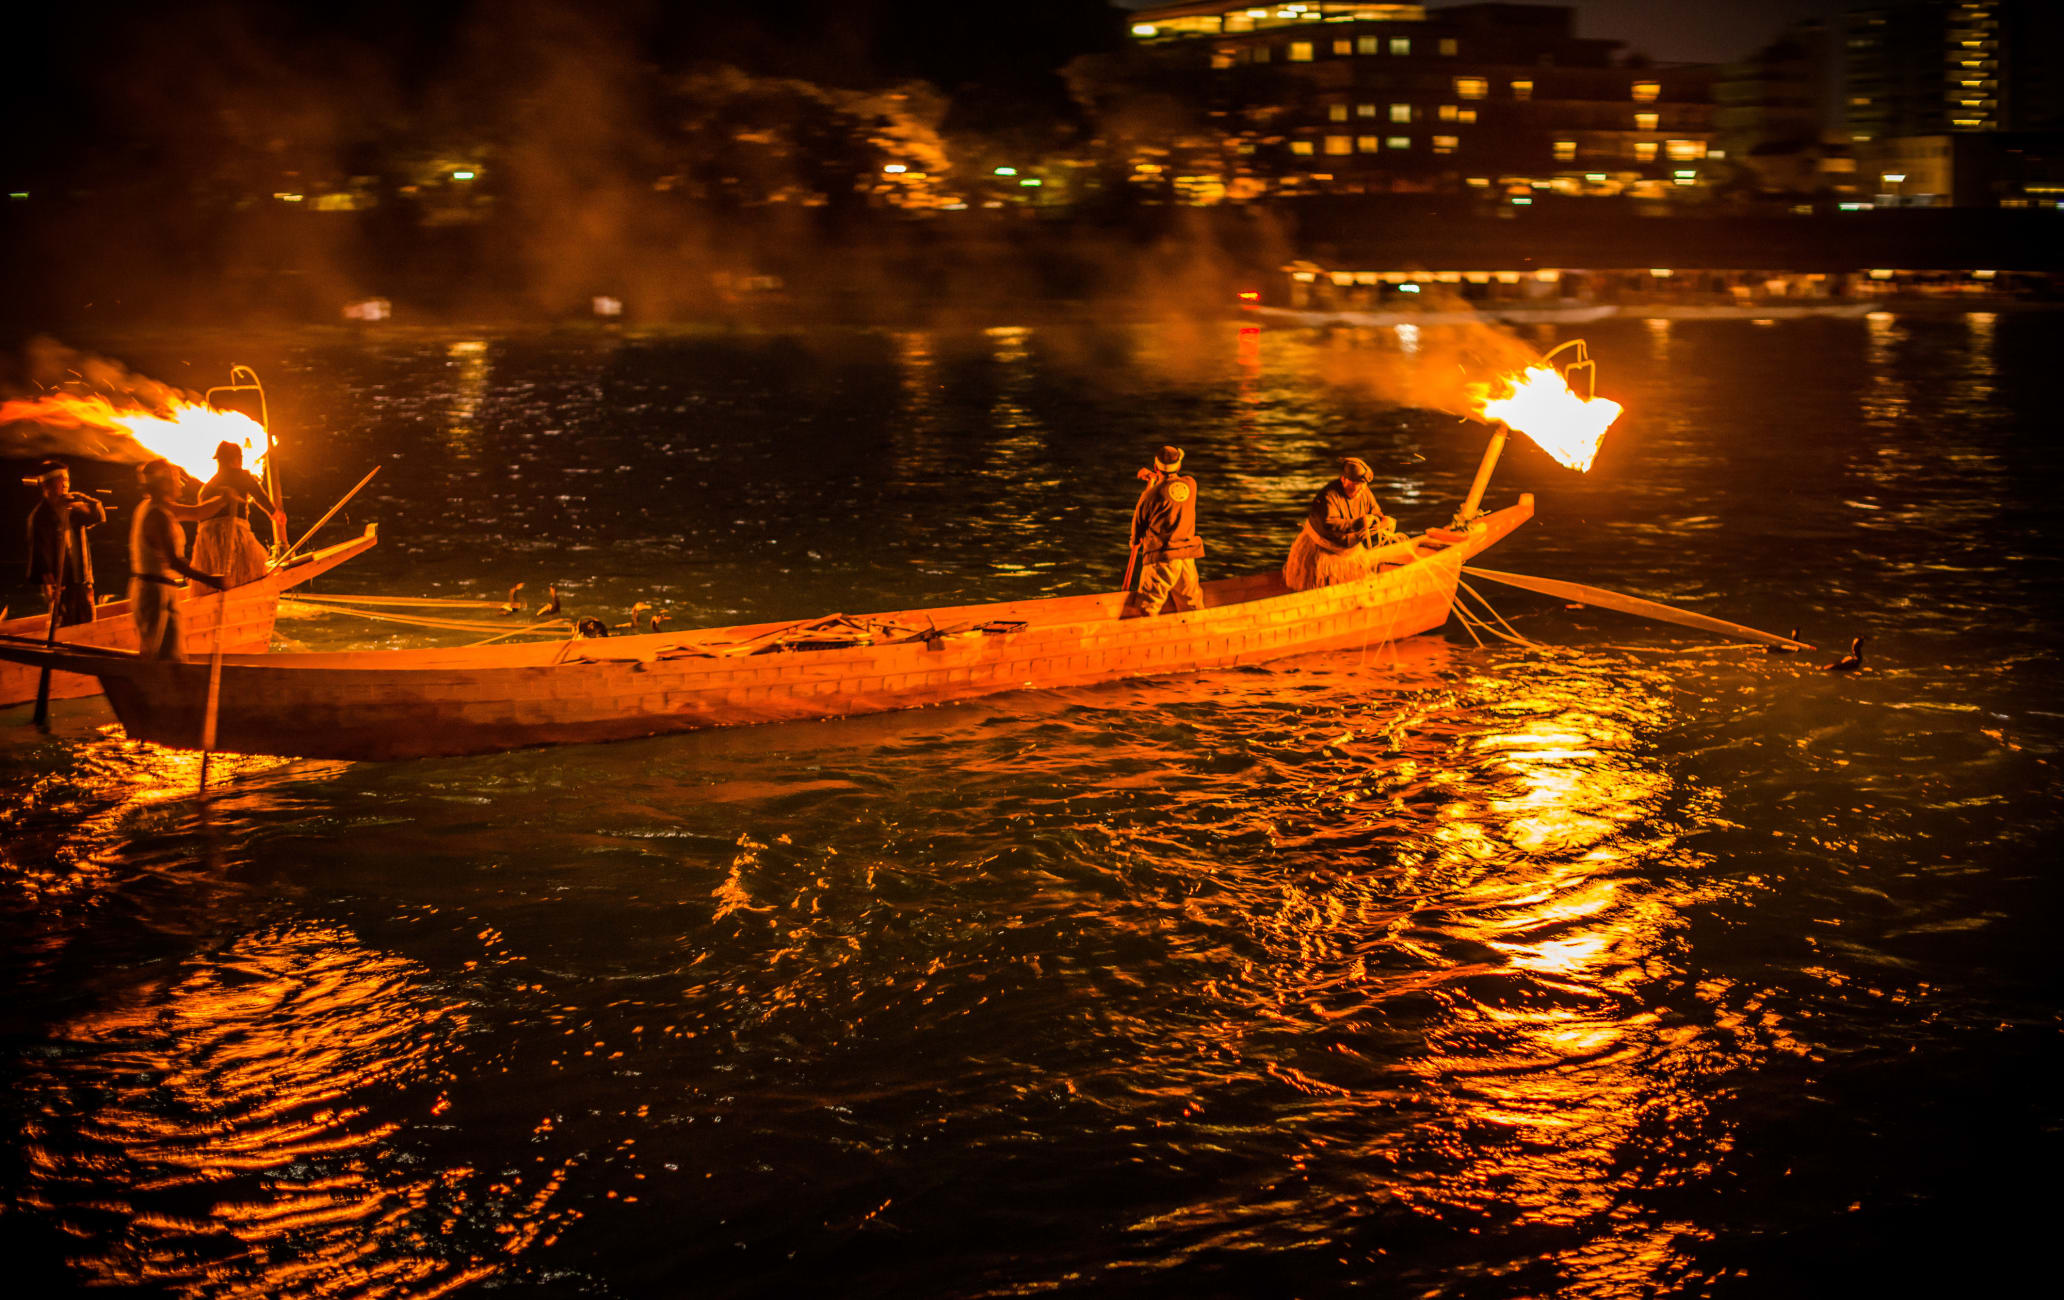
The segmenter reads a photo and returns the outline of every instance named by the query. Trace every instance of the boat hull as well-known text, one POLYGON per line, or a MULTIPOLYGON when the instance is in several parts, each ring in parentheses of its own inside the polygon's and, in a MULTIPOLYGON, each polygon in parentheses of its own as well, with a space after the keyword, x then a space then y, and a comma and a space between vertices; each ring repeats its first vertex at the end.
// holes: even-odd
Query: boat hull
MULTIPOLYGON (((224 654, 261 654, 269 647, 281 592, 315 578, 377 544, 377 529, 370 525, 360 537, 312 553, 263 578, 225 592, 189 593, 180 605, 186 654, 212 654, 219 633, 224 654)), ((99 605, 93 622, 58 629, 59 646, 134 652, 139 642, 127 599, 99 605)), ((36 699, 40 667, 0 661, 0 709, 26 703, 36 699)), ((101 681, 89 674, 53 671, 50 693, 53 698, 76 698, 102 694, 101 681)), ((0 635, 40 641, 48 635, 46 614, 0 622, 0 635)))
MULTIPOLYGON (((950 631, 930 640, 845 648, 730 655, 700 652, 713 636, 747 641, 779 623, 692 634, 629 637, 483 650, 229 656, 223 663, 215 747, 233 752, 339 759, 394 759, 461 755, 548 744, 608 741, 705 728, 822 719, 964 700, 1016 690, 1067 687, 1254 664, 1297 654, 1376 645, 1432 630, 1447 621, 1463 563, 1532 516, 1531 497, 1459 534, 1432 534, 1389 549, 1397 563, 1361 582, 1301 592, 1286 591, 1277 573, 1207 583, 1204 609, 1148 618, 1123 618, 1124 593, 878 615, 950 631), (1021 621, 1021 629, 977 627, 1021 621)), ((91 665, 131 737, 183 747, 197 746, 206 697, 208 665, 159 663, 112 657, 91 665)))

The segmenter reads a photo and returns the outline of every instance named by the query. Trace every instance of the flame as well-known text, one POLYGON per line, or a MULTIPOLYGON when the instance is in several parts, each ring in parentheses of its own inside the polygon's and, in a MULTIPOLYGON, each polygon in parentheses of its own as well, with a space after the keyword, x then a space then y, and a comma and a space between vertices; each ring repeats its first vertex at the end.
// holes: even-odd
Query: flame
POLYGON ((271 442, 264 427, 246 415, 179 398, 157 412, 137 407, 119 407, 105 396, 52 392, 33 398, 0 402, 0 425, 20 421, 31 421, 62 429, 75 429, 126 436, 149 453, 169 460, 203 482, 214 473, 213 455, 219 443, 227 441, 243 447, 245 469, 260 473, 271 442))
POLYGON ((1623 410, 1621 404, 1604 398, 1581 398, 1572 391, 1562 375, 1549 364, 1537 364, 1515 376, 1497 381, 1507 394, 1493 399, 1489 394, 1492 385, 1471 385, 1478 414, 1487 421, 1499 421, 1526 435, 1559 463, 1583 473, 1591 468, 1604 435, 1623 410))

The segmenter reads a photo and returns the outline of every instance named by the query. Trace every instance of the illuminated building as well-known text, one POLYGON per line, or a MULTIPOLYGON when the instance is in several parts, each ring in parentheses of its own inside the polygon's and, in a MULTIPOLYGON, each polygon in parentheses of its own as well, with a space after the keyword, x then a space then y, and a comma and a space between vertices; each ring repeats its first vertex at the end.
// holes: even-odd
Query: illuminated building
POLYGON ((1474 192, 1490 198, 1530 201, 1535 192, 1681 197, 1700 186, 1714 143, 1712 67, 1620 60, 1621 41, 1576 36, 1574 10, 1566 6, 1486 3, 1429 10, 1418 4, 1320 3, 1261 6, 1219 1, 1158 6, 1134 13, 1132 33, 1139 49, 1195 74, 1196 92, 1224 132, 1226 153, 1252 191, 1286 193, 1474 192))
POLYGON ((2053 0, 1929 0, 1925 2, 1851 10, 1844 17, 1843 125, 1857 145, 1864 191, 1877 206, 1969 206, 2055 207, 2064 202, 2064 74, 2055 55, 2064 36, 2064 7, 2053 0))

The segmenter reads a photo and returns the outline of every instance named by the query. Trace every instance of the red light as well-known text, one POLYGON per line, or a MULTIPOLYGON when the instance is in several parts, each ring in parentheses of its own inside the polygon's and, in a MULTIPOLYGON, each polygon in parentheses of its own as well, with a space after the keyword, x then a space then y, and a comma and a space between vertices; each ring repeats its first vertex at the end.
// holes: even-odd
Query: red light
POLYGON ((1243 304, 1258 304, 1260 297, 1259 291, 1251 290, 1239 291, 1238 298, 1243 304))

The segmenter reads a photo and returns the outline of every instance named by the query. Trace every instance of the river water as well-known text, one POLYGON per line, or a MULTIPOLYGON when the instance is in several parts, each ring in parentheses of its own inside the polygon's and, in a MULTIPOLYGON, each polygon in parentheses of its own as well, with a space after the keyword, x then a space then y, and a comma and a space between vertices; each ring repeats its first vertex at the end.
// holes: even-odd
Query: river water
MULTIPOLYGON (((0 961, 5 973, 0 1229, 12 1270, 43 1288, 194 1297, 1174 1294, 1519 1296, 1762 1295, 1991 1284, 2041 1255, 2061 1203, 2055 919, 2059 806, 2057 316, 1977 315, 1588 327, 1604 390, 1630 408, 1588 477, 1511 447, 1490 500, 1536 492, 1540 516, 1487 562, 1648 595, 1813 640, 1819 653, 1779 657, 1494 587, 1483 592, 1539 649, 1445 635, 1265 668, 825 723, 395 765, 231 760, 228 784, 196 800, 192 757, 128 745, 98 702, 61 704, 49 739, 0 715, 0 961), (1818 670, 1862 634, 1866 673, 1818 670)), ((118 345, 138 370, 199 388, 249 361, 270 385, 296 527, 380 463, 349 519, 382 523, 381 546, 318 585, 330 592, 535 598, 557 584, 568 612, 622 622, 644 601, 683 626, 1109 588, 1120 575, 1133 471, 1161 441, 1181 442, 1202 485, 1208 574, 1275 564, 1335 454, 1367 458, 1386 506, 1412 527, 1444 522, 1482 450, 1478 426, 1385 405, 1343 378, 1418 341, 1212 325, 898 333, 148 338, 118 345)), ((283 646, 418 645, 461 636, 324 616, 281 620, 283 646)))

